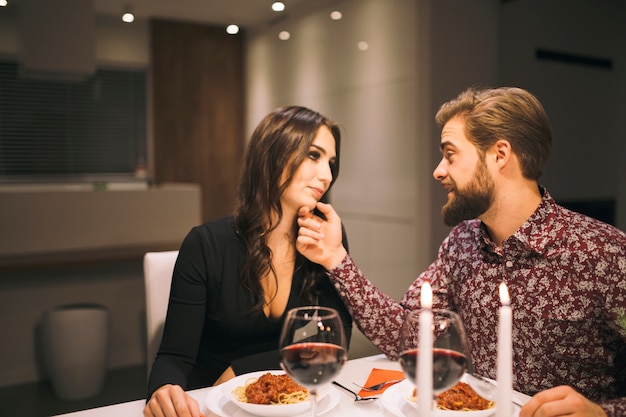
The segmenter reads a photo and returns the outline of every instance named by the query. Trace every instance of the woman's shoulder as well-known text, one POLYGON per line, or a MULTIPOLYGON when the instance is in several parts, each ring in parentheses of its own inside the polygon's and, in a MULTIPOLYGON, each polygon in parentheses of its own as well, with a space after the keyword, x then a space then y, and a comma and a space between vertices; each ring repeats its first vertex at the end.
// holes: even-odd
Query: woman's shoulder
POLYGON ((230 216, 224 216, 196 226, 192 228, 191 232, 204 235, 233 236, 237 235, 235 227, 234 218, 231 214, 230 216))
POLYGON ((228 260, 232 260, 245 255, 245 246, 242 240, 236 232, 234 221, 232 216, 225 216, 193 227, 186 236, 181 246, 179 257, 194 259, 196 263, 198 259, 203 259, 206 263, 214 264, 228 260))
POLYGON ((202 246, 216 247, 234 245, 242 241, 238 234, 237 234, 233 216, 224 216, 193 227, 186 236, 185 241, 191 244, 199 244, 202 246))

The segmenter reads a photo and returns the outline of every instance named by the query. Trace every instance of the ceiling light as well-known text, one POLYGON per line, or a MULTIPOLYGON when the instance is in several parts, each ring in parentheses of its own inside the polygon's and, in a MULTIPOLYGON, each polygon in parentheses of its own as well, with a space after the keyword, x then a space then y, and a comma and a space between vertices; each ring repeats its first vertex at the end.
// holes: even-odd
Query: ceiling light
POLYGON ((287 40, 290 38, 290 33, 287 31, 281 31, 278 36, 280 40, 286 41, 287 40))
POLYGON ((0 0, 0 7, 4 7, 7 6, 8 2, 7 0, 0 0))
POLYGON ((135 17, 133 13, 128 9, 126 9, 122 16, 122 21, 126 23, 131 23, 134 21, 135 17))
POLYGON ((281 12, 285 10, 285 5, 283 2, 277 1, 272 4, 272 10, 277 12, 281 12))
POLYGON ((330 14, 330 18, 333 20, 341 20, 342 18, 342 13, 339 11, 332 11, 330 14))
POLYGON ((357 48, 361 51, 366 51, 369 47, 368 43, 364 41, 360 41, 359 43, 358 41, 357 48))
POLYGON ((233 35, 238 33, 239 32, 239 28, 238 25, 232 24, 231 24, 227 26, 226 31, 229 34, 233 35))

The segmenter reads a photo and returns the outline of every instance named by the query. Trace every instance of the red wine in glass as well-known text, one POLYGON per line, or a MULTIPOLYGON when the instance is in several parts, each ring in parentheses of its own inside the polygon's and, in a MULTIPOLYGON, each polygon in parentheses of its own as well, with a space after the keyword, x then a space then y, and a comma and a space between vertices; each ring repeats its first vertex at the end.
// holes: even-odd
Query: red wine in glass
POLYGON ((308 389, 310 394, 311 404, 311 415, 315 417, 317 413, 317 391, 320 386, 329 383, 340 371, 346 359, 346 346, 345 334, 341 318, 336 310, 326 307, 312 306, 291 309, 287 314, 282 330, 279 344, 281 359, 281 365, 290 377, 308 389))
POLYGON ((465 371, 469 361, 466 336, 463 324, 459 315, 449 310, 441 309, 432 309, 432 323, 429 329, 420 329, 420 310, 415 310, 408 313, 401 328, 399 344, 399 362, 407 378, 417 385, 419 343, 421 331, 432 332, 433 340, 432 354, 433 360, 432 374, 433 378, 431 411, 437 408, 437 395, 446 390, 453 387, 460 379, 465 371))
MULTIPOLYGON (((435 394, 440 393, 454 386, 461 378, 467 367, 467 358, 465 355, 453 350, 437 348, 433 348, 433 390, 435 394)), ((399 360, 401 366, 407 378, 416 384, 416 369, 418 353, 418 349, 411 349, 401 353, 399 360)))
POLYGON ((293 378, 305 386, 318 385, 330 382, 339 372, 345 360, 346 352, 344 348, 340 346, 328 343, 297 343, 286 347, 281 350, 281 359, 286 372, 290 374, 293 378))

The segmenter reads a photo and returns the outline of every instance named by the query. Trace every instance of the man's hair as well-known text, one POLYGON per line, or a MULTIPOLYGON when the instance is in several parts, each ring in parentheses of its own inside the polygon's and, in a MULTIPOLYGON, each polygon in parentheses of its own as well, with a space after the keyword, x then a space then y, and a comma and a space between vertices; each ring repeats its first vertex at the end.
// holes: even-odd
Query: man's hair
POLYGON ((450 120, 457 117, 465 121, 465 133, 470 140, 482 154, 499 139, 505 139, 511 144, 512 150, 517 156, 520 162, 522 174, 525 178, 537 180, 541 175, 552 148, 552 131, 546 112, 537 98, 529 92, 519 88, 509 87, 503 87, 492 89, 469 88, 453 99, 442 105, 434 118, 441 127, 450 120))

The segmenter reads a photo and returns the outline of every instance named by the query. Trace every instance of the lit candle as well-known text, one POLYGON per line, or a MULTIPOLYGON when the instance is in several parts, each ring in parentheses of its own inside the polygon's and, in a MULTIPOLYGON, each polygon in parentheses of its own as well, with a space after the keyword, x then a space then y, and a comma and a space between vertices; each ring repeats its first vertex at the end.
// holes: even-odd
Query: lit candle
POLYGON ((433 323, 432 302, 432 290, 429 282, 424 282, 421 288, 421 308, 419 320, 419 339, 418 350, 417 373, 418 407, 418 417, 427 417, 431 415, 433 399, 433 332, 432 327, 433 323))
POLYGON ((513 392, 512 383, 512 375, 513 371, 512 360, 512 313, 508 289, 505 283, 501 283, 499 289, 501 305, 499 311, 498 339, 497 360, 497 376, 496 417, 511 417, 513 412, 512 405, 512 396, 513 392))

